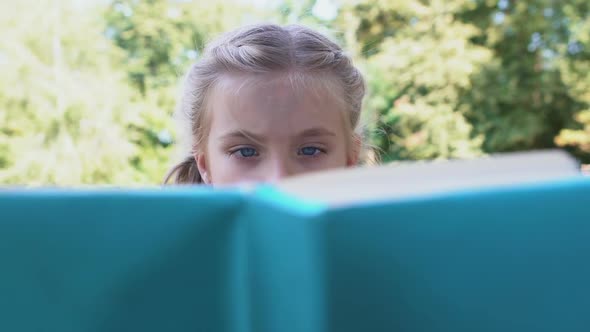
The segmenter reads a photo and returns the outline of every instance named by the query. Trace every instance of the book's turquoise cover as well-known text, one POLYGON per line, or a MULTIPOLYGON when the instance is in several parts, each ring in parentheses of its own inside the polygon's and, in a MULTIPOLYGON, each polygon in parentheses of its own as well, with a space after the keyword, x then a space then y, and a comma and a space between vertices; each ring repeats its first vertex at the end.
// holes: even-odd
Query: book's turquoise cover
POLYGON ((105 331, 229 331, 234 332, 289 331, 590 331, 590 179, 580 177, 567 180, 429 195, 337 208, 296 200, 266 186, 252 193, 194 188, 125 191, 33 190, 0 192, 0 331, 51 331, 68 332, 105 331))

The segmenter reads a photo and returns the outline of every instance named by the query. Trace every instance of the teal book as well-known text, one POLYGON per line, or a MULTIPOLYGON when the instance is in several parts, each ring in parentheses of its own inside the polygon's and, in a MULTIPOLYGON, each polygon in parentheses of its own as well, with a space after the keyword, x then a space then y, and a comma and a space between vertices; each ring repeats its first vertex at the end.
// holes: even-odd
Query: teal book
POLYGON ((466 161, 415 163, 321 173, 247 189, 232 188, 178 187, 158 189, 4 189, 0 191, 0 331, 20 332, 47 331, 72 332, 109 331, 208 331, 233 332, 408 331, 489 332, 512 331, 590 331, 590 178, 580 175, 576 161, 561 153, 539 152, 466 161))

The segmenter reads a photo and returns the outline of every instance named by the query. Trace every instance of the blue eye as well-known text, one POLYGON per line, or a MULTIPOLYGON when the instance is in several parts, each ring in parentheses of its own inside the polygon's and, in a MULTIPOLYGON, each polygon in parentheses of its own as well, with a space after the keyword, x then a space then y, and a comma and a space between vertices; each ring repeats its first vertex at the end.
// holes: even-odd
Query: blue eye
POLYGON ((323 151, 322 150, 316 147, 305 147, 301 148, 298 154, 300 155, 309 156, 313 156, 318 154, 323 151))
POLYGON ((237 150, 233 153, 239 153, 239 156, 245 158, 250 158, 258 155, 257 151, 253 148, 248 147, 244 147, 237 150))

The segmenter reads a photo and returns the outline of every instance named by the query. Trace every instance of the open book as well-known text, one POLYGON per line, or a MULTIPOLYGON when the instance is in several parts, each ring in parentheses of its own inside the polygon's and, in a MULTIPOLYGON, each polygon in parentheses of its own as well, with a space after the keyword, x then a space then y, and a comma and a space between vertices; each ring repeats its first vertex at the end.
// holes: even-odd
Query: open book
POLYGON ((380 201, 397 198, 405 198, 429 194, 461 190, 479 190, 486 188, 532 183, 581 175, 579 162, 564 151, 556 150, 547 150, 505 154, 498 154, 479 159, 442 161, 408 162, 376 167, 323 172, 293 178, 279 183, 278 187, 283 191, 298 197, 324 202, 336 206, 361 202, 380 201))
POLYGON ((488 157, 466 161, 412 163, 327 172, 293 178, 273 186, 262 186, 252 191, 198 187, 134 190, 0 190, 0 331, 49 331, 72 332, 103 331, 225 331, 229 332, 414 331, 571 331, 588 332, 590 324, 590 178, 581 176, 577 162, 564 153, 551 151, 488 157))

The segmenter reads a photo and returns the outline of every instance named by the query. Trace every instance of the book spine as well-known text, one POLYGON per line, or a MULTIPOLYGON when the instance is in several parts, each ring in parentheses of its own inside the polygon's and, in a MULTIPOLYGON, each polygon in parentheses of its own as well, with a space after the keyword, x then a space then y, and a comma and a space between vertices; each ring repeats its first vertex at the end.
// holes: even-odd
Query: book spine
POLYGON ((293 209, 285 206, 283 201, 279 203, 254 199, 240 221, 246 226, 246 264, 240 264, 247 273, 248 284, 247 293, 248 305, 240 306, 243 310, 238 316, 242 321, 247 314, 249 318, 249 330, 240 328, 240 332, 250 331, 263 332, 279 331, 286 332, 296 331, 317 332, 324 331, 325 305, 323 263, 321 245, 319 238, 319 227, 322 214, 319 209, 308 209, 304 207, 293 209))

